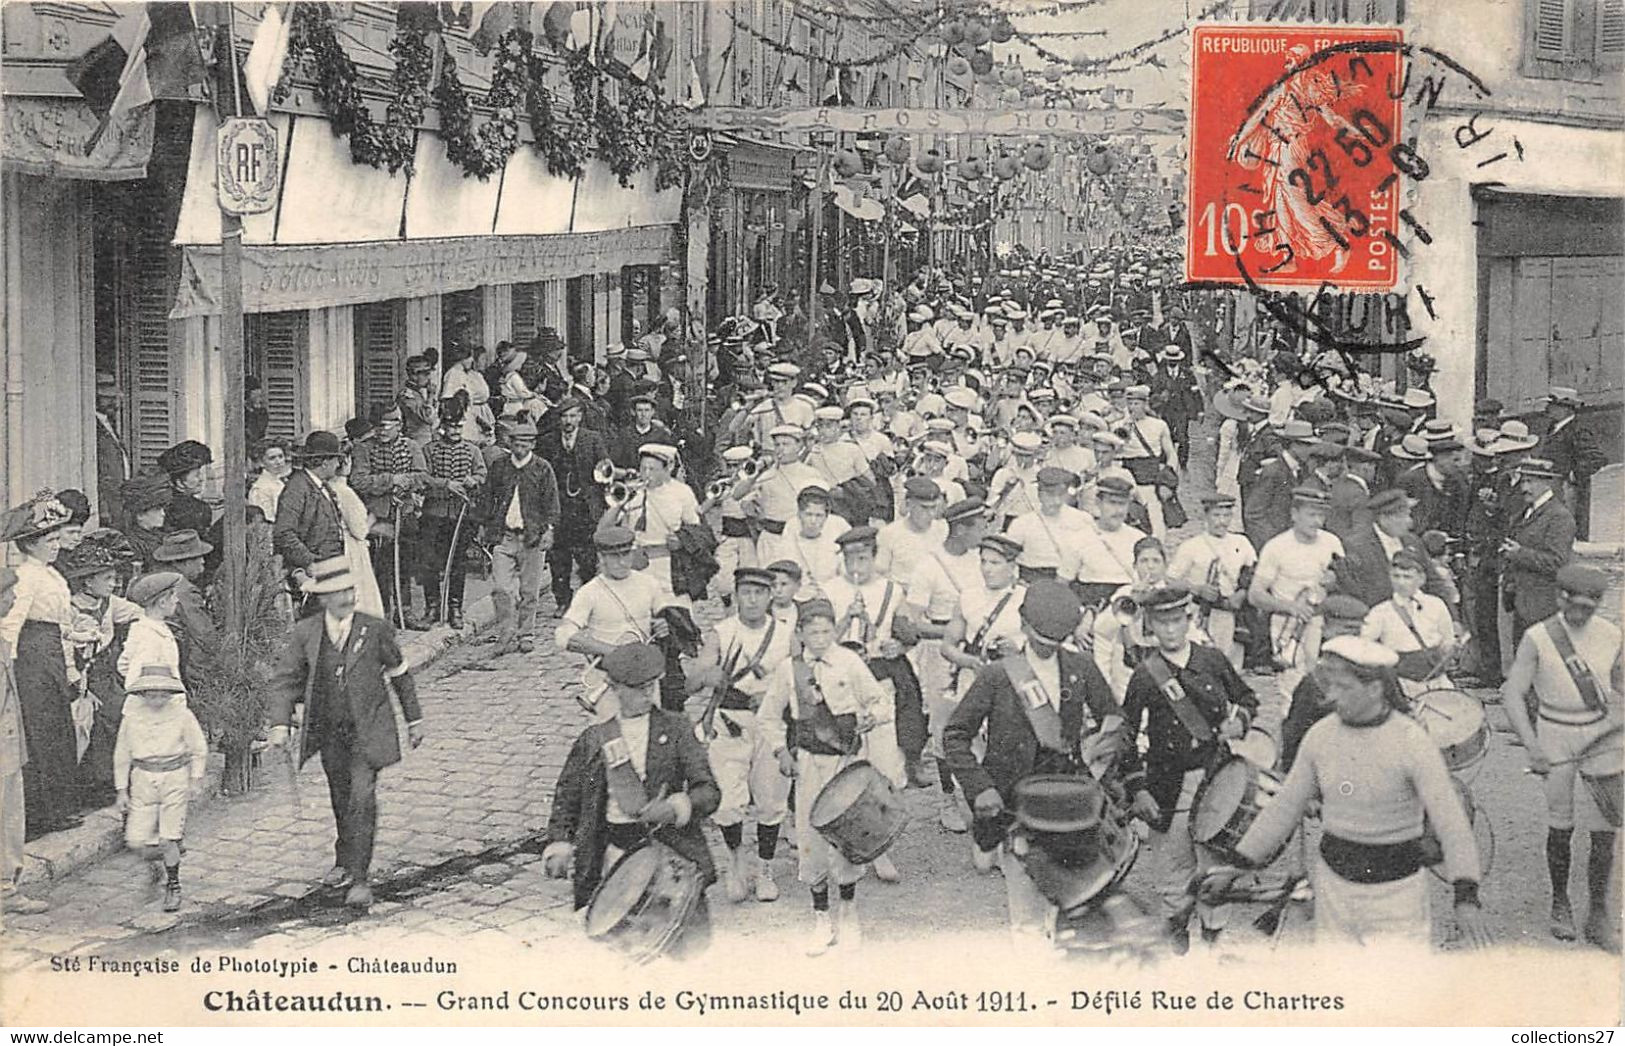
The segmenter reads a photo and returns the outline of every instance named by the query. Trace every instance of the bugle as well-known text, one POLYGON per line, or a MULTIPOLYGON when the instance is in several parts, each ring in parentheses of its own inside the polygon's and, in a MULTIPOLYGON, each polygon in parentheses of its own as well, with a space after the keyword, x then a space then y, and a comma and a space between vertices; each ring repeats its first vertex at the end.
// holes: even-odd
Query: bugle
POLYGON ((623 507, 639 492, 643 489, 642 481, 635 479, 618 479, 609 484, 606 494, 606 504, 609 508, 618 509, 623 507))
POLYGON ((595 463, 592 475, 593 481, 602 487, 608 487, 615 483, 631 483, 637 480, 638 474, 636 470, 617 468, 610 459, 606 458, 595 463))

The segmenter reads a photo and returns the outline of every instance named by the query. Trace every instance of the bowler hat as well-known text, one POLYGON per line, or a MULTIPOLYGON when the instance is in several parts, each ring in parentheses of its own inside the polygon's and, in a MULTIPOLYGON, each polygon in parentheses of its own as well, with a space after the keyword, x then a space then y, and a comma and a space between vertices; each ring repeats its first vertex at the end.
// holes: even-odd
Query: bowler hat
POLYGON ((303 462, 309 462, 342 456, 344 452, 339 439, 334 433, 320 430, 309 432, 303 445, 295 450, 294 457, 303 462))

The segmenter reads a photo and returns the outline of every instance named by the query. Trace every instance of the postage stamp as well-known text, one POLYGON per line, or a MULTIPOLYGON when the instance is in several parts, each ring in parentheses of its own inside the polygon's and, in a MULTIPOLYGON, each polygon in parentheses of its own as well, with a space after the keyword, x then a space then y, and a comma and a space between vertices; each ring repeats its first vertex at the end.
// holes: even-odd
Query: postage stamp
POLYGON ((1193 44, 1185 277, 1190 282, 1276 286, 1318 286, 1329 280, 1344 288, 1374 291, 1393 289, 1399 276, 1398 202, 1410 148, 1402 141, 1402 88, 1402 36, 1399 27, 1195 26, 1193 44))

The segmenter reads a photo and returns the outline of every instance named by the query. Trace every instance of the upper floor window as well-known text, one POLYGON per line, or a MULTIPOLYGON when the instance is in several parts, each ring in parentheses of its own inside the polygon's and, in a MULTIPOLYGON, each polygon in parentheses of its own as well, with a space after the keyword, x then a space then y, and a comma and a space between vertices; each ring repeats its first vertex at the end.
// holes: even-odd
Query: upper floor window
POLYGON ((1625 0, 1525 0, 1525 22, 1523 71, 1526 76, 1548 79, 1598 80, 1625 67, 1625 0))

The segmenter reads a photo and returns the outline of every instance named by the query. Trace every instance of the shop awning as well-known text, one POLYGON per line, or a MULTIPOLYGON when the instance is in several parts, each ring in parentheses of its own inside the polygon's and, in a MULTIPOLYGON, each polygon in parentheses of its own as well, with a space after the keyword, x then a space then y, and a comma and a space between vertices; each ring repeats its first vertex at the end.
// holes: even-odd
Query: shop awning
POLYGON ((87 153, 86 148, 101 123, 95 113, 81 100, 7 95, 4 101, 4 119, 0 119, 0 165, 6 172, 50 177, 102 181, 133 180, 144 178, 153 147, 155 118, 153 105, 141 108, 108 127, 87 153))
MULTIPOLYGON (((518 150, 501 173, 483 181, 467 176, 447 159, 439 136, 421 132, 411 177, 352 163, 347 141, 333 134, 325 119, 283 115, 275 118, 286 176, 274 211, 244 219, 245 307, 250 312, 280 311, 425 296, 487 285, 559 279, 665 262, 681 205, 681 190, 652 192, 653 171, 642 173, 632 187, 621 187, 608 168, 594 161, 577 181, 555 177, 529 147, 518 150)), ((219 312, 219 218, 214 180, 216 123, 212 111, 200 106, 195 117, 190 166, 174 242, 185 247, 182 279, 172 316, 179 318, 219 312)))
MULTIPOLYGON (((563 279, 616 270, 626 265, 658 265, 669 258, 674 226, 662 225, 553 236, 491 236, 331 245, 245 246, 243 262, 244 308, 251 313, 318 308, 433 295, 485 286, 563 279)), ((219 314, 221 268, 219 246, 189 246, 184 249, 181 278, 171 319, 219 314)))

